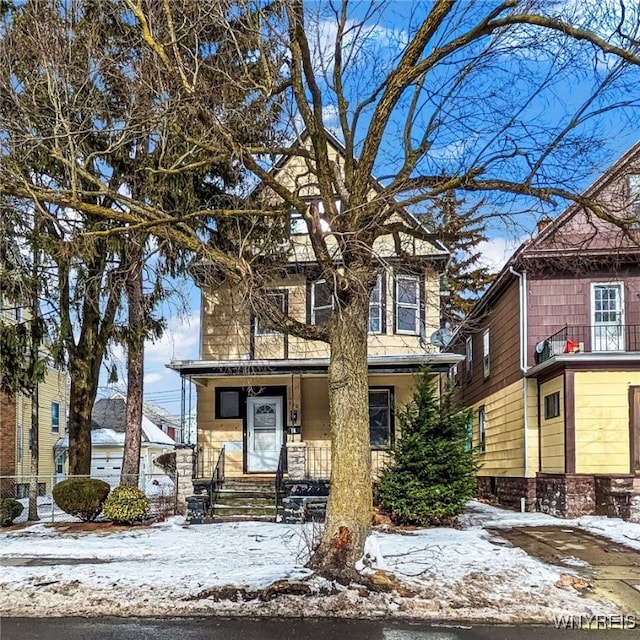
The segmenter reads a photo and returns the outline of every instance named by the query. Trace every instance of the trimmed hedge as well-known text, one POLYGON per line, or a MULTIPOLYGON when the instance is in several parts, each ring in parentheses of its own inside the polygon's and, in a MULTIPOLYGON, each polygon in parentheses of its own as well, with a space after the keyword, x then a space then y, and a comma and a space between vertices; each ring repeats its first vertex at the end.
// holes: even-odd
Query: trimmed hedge
POLYGON ((11 525, 14 519, 21 515, 25 507, 18 501, 12 498, 2 498, 0 501, 0 526, 7 526, 11 525))
POLYGON ((150 512, 150 502, 146 495, 139 488, 124 485, 120 485, 113 490, 105 502, 103 512, 104 517, 118 524, 133 524, 143 522, 148 519, 150 512))
POLYGON ((110 485, 102 480, 90 478, 70 478, 55 485, 52 492, 55 502, 63 511, 84 521, 92 521, 99 515, 110 490, 110 485))

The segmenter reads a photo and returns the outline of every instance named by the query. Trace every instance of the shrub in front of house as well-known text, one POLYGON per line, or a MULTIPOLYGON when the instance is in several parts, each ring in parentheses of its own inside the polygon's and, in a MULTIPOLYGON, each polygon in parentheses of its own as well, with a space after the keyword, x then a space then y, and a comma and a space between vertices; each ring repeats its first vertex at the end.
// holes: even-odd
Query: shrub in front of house
POLYGON ((12 498, 2 498, 0 501, 0 526, 8 526, 12 524, 14 519, 21 515, 25 507, 18 501, 12 498))
POLYGON ((58 507, 65 512, 84 521, 93 521, 101 512, 110 490, 110 485, 102 480, 90 478, 69 478, 55 485, 52 492, 54 500, 58 507))
POLYGON ((146 495, 139 488, 121 485, 113 490, 105 502, 103 512, 104 517, 111 520, 115 523, 122 524, 132 524, 144 522, 149 518, 150 510, 150 502, 146 495))
POLYGON ((457 410, 450 390, 439 394, 429 374, 426 370, 418 376, 413 397, 404 410, 399 412, 400 437, 393 451, 390 463, 383 473, 377 485, 377 496, 381 507, 388 512, 394 524, 428 526, 451 525, 464 509, 467 501, 473 497, 476 485, 477 460, 476 453, 472 450, 469 436, 470 412, 457 410))

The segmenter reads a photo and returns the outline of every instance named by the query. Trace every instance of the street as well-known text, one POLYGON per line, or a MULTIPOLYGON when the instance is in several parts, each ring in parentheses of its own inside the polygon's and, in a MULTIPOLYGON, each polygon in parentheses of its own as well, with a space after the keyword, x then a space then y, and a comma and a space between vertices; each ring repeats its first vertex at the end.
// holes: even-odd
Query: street
MULTIPOLYGON (((329 619, 223 619, 219 618, 183 619, 102 618, 98 619, 58 618, 5 618, 0 621, 0 640, 160 640, 310 640, 553 640, 568 639, 595 635, 608 640, 627 640, 630 636, 627 629, 623 629, 617 620, 610 621, 615 628, 604 630, 590 632, 577 629, 557 629, 553 621, 547 626, 498 626, 438 626, 423 624, 395 623, 387 621, 364 621, 329 619)), ((635 619, 624 620, 628 628, 635 625, 635 619)), ((607 626, 607 621, 601 621, 602 626, 607 626)))

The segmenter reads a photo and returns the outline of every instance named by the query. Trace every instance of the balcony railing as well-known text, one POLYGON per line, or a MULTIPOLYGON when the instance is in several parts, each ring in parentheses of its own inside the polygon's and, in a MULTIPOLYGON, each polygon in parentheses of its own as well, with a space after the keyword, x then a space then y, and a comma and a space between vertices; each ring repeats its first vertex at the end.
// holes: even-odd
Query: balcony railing
POLYGON ((552 335, 537 344, 535 348, 535 363, 539 364, 555 356, 572 354, 589 353, 609 353, 640 352, 640 325, 604 324, 596 325, 567 325, 552 335))

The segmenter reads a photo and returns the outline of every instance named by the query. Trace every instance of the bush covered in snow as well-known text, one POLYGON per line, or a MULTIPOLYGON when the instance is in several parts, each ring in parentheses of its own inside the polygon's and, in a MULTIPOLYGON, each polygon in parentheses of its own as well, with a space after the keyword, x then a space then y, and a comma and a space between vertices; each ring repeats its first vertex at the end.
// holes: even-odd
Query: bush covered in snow
POLYGON ((150 509, 150 503, 144 492, 135 487, 120 485, 113 490, 107 499, 104 505, 103 514, 106 518, 120 524, 132 524, 145 521, 149 517, 150 509))
POLYGON ((2 498, 0 501, 0 526, 8 526, 12 523, 14 519, 21 515, 24 507, 20 502, 12 498, 2 498))
POLYGON ((84 521, 92 521, 99 515, 110 490, 110 485, 102 480, 90 478, 69 478, 55 485, 52 492, 53 498, 60 509, 69 514, 79 518, 84 521))

